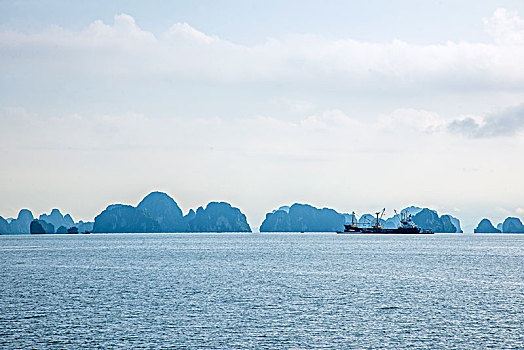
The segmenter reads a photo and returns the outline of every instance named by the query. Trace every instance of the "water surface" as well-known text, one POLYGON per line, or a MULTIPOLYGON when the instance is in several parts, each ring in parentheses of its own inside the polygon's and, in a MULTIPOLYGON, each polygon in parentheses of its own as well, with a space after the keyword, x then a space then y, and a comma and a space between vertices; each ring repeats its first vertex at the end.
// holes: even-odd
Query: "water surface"
POLYGON ((524 235, 346 235, 324 234, 113 234, 109 235, 31 235, 0 236, 0 348, 54 348, 58 349, 95 348, 256 348, 423 349, 524 348, 524 235))

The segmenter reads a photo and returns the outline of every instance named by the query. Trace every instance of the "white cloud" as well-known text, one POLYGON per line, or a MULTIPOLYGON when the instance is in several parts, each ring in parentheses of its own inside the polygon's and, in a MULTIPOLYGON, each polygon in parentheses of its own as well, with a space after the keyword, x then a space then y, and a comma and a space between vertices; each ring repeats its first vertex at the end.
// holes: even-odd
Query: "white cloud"
POLYGON ((503 45, 524 45, 524 21, 518 16, 517 12, 513 12, 503 8, 498 8, 490 19, 484 19, 484 23, 486 27, 486 31, 491 35, 498 44, 503 45))
MULTIPOLYGON (((82 115, 78 114, 48 117, 29 112, 22 108, 6 108, 0 111, 0 122, 3 126, 0 144, 4 150, 31 149, 65 150, 70 149, 98 151, 141 149, 147 150, 160 149, 169 149, 176 152, 195 151, 210 148, 238 154, 283 156, 296 155, 315 157, 322 153, 331 158, 331 152, 344 154, 349 150, 362 150, 371 145, 380 145, 375 141, 383 138, 402 138, 406 131, 402 128, 391 128, 381 120, 374 123, 364 123, 348 116, 339 110, 329 110, 292 122, 269 116, 255 116, 239 118, 228 118, 214 117, 189 119, 177 117, 165 118, 152 118, 142 114, 128 113, 117 115, 82 115)), ((396 150, 396 146, 387 144, 386 148, 396 150)), ((398 115, 400 111, 396 111, 391 115, 398 115)))
POLYGON ((40 33, 32 34, 5 32, 0 34, 1 63, 13 74, 22 76, 27 72, 41 78, 60 70, 72 80, 86 72, 102 79, 110 79, 116 74, 130 78, 148 76, 158 79, 177 79, 207 80, 223 83, 275 82, 302 85, 313 89, 326 84, 332 89, 375 89, 392 88, 409 92, 420 88, 441 90, 458 89, 475 89, 522 86, 524 79, 524 64, 523 21, 514 13, 499 8, 485 25, 494 38, 495 44, 452 42, 440 45, 414 45, 398 40, 388 43, 369 43, 350 39, 334 40, 308 35, 295 35, 269 40, 264 45, 250 46, 238 45, 217 37, 205 34, 185 23, 176 23, 162 36, 157 37, 137 26, 133 18, 124 14, 115 16, 112 26, 97 20, 83 31, 75 32, 56 27, 40 33), (40 69, 32 69, 34 64, 40 69))
POLYGON ((342 133, 349 133, 357 131, 361 133, 366 126, 356 120, 349 117, 339 110, 330 110, 324 112, 318 116, 314 115, 300 121, 299 125, 307 130, 314 131, 325 131, 323 130, 342 133))
MULTIPOLYGON (((94 22, 85 30, 79 34, 80 37, 87 41, 93 40, 92 44, 97 44, 96 40, 111 40, 112 43, 119 42, 123 42, 139 44, 156 42, 155 36, 151 33, 141 30, 137 25, 133 17, 125 14, 114 15, 114 22, 113 26, 104 24, 102 21, 98 20, 94 22)), ((78 38, 78 34, 74 36, 78 38)))
POLYGON ((185 23, 176 23, 172 26, 169 29, 164 35, 169 39, 182 39, 184 40, 201 42, 207 44, 214 42, 218 42, 220 40, 216 37, 209 36, 204 33, 199 31, 192 27, 188 24, 184 22, 185 23))
POLYGON ((403 129, 409 131, 428 133, 438 132, 444 125, 444 120, 438 113, 422 110, 405 108, 403 109, 397 109, 387 115, 382 115, 380 118, 381 127, 388 130, 397 129, 403 129))
POLYGON ((274 97, 269 100, 270 104, 278 106, 284 106, 288 110, 292 112, 301 114, 311 112, 316 106, 315 104, 309 101, 304 100, 300 100, 283 97, 274 97))

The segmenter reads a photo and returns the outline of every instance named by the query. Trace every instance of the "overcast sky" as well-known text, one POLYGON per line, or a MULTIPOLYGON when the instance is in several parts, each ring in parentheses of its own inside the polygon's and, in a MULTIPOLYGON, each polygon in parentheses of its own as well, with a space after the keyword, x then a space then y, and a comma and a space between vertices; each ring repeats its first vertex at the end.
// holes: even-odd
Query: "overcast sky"
POLYGON ((267 211, 296 202, 361 214, 387 208, 389 212, 411 205, 426 206, 458 217, 469 231, 485 216, 496 224, 508 216, 524 217, 524 1, 380 1, 363 2, 331 1, 172 1, 168 2, 100 1, 0 1, 0 216, 13 218, 21 208, 30 208, 36 215, 56 207, 78 219, 91 220, 110 203, 137 204, 149 191, 160 190, 173 196, 184 212, 212 201, 226 201, 242 209, 254 229, 258 227, 267 211))

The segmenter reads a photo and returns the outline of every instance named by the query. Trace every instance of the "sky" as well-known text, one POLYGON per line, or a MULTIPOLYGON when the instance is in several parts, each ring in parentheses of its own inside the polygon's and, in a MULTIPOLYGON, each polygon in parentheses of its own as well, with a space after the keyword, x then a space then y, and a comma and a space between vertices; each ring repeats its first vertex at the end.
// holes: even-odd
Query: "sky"
POLYGON ((410 205, 428 207, 459 218, 469 232, 485 216, 495 224, 512 215, 524 219, 524 25, 523 1, 371 1, 88 1, 0 1, 0 216, 15 217, 21 208, 30 208, 35 215, 57 208, 76 219, 91 220, 110 203, 136 204, 149 192, 157 190, 170 194, 184 211, 215 201, 226 201, 243 210, 252 228, 257 229, 268 211, 297 202, 360 214, 387 208, 387 214, 410 205))

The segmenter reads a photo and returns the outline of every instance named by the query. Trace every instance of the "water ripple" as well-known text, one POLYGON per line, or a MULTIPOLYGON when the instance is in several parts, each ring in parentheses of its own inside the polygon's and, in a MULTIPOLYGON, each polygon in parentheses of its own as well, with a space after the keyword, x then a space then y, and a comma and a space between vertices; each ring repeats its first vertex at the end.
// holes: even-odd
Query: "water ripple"
POLYGON ((524 349, 524 236, 474 236, 444 235, 405 237, 279 234, 271 235, 95 235, 71 237, 0 236, 0 349, 152 348, 259 349, 263 348, 324 349, 524 349))

